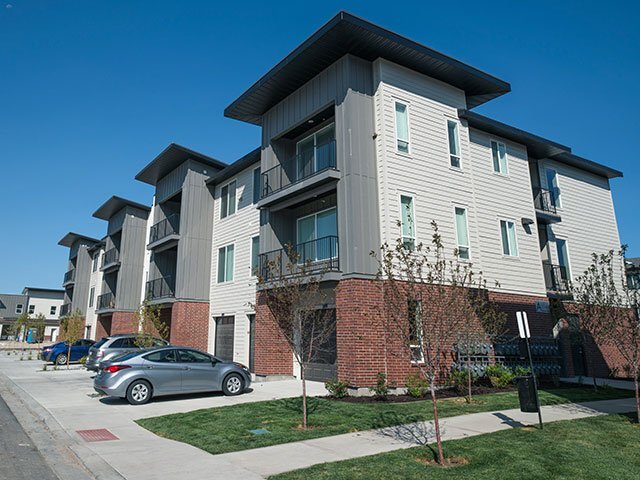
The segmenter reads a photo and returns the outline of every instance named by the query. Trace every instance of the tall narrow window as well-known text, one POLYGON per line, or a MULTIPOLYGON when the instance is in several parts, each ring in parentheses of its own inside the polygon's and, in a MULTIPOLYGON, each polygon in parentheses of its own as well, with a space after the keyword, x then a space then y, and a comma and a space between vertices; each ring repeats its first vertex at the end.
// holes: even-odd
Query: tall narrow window
POLYGON ((402 241, 406 249, 411 250, 415 250, 415 222, 413 201, 413 197, 402 195, 400 199, 401 215, 402 241))
POLYGON ((254 277, 257 275, 259 266, 259 236, 252 237, 251 250, 251 273, 254 277))
POLYGON ((95 272, 96 272, 98 268, 98 264, 100 255, 100 252, 96 252, 93 258, 93 262, 92 271, 95 272))
POLYGON ((95 287, 91 287, 90 290, 89 301, 89 305, 88 305, 90 308, 93 307, 94 303, 95 289, 95 287))
POLYGON ((23 304, 16 304, 15 311, 16 314, 22 314, 23 312, 23 304))
POLYGON ((557 207, 561 207, 561 198, 559 186, 558 181, 558 177, 557 172, 553 169, 546 169, 546 173, 547 185, 548 189, 551 193, 551 201, 553 206, 557 207))
POLYGON ((563 280, 570 280, 570 269, 568 253, 567 241, 563 239, 556 238, 556 245, 557 251, 558 261, 560 268, 560 273, 563 280))
POLYGON ((422 362, 424 359, 422 348, 422 334, 423 336, 421 318, 421 301, 417 300, 409 300, 408 303, 409 340, 411 353, 411 358, 412 362, 422 362))
POLYGON ((50 316, 55 316, 57 309, 57 305, 56 307, 55 305, 50 307, 50 316))
POLYGON ((455 215, 458 257, 467 260, 470 258, 470 251, 467 216, 467 209, 460 207, 455 207, 455 215))
POLYGON ((460 148, 459 139, 458 122, 451 120, 447 120, 448 136, 449 147, 450 161, 450 165, 455 168, 460 168, 461 166, 460 148))
POLYGON ((253 170, 253 204, 257 203, 260 199, 261 195, 261 171, 260 167, 253 170))
POLYGON ((28 314, 30 314, 30 315, 35 313, 35 305, 29 305, 28 310, 28 314))
POLYGON ((507 220, 500 220, 501 235, 502 241, 503 254, 507 256, 518 256, 518 250, 515 225, 515 222, 507 220))
POLYGON ((236 182, 235 180, 221 188, 221 208, 220 217, 224 218, 236 212, 236 182))
POLYGON ((234 245, 233 244, 225 246, 219 249, 218 260, 218 270, 217 279, 218 283, 221 283, 233 281, 234 265, 234 245))
POLYGON ((491 146, 494 172, 506 175, 508 172, 506 146, 504 143, 491 140, 491 146))
POLYGON ((407 105, 397 102, 395 104, 396 127, 397 147, 398 152, 409 153, 409 134, 408 111, 407 105))

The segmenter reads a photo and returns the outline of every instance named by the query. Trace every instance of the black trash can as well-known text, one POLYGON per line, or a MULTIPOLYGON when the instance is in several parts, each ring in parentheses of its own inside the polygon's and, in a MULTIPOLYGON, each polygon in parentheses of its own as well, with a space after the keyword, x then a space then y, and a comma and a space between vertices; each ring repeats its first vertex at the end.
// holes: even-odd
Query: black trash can
POLYGON ((534 380, 532 375, 528 375, 524 376, 520 376, 515 379, 518 389, 520 408, 521 412, 533 413, 538 412, 534 380))

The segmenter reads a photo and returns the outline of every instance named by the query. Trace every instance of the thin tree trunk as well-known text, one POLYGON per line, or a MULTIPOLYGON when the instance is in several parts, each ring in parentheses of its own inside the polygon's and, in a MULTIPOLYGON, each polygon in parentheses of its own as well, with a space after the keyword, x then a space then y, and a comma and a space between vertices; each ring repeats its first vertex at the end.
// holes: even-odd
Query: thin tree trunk
POLYGON ((306 384, 305 373, 305 369, 301 364, 301 370, 302 392, 302 400, 303 420, 302 427, 306 430, 308 425, 307 416, 307 401, 306 384))
POLYGON ((637 423, 640 423, 640 388, 638 378, 638 370, 636 367, 634 374, 635 397, 636 401, 636 413, 637 417, 636 419, 637 423))
POLYGON ((430 390, 433 410, 435 431, 436 436, 437 450, 437 460, 438 464, 443 465, 444 463, 444 457, 440 432, 439 420, 437 406, 437 401, 436 396, 435 389, 431 381, 430 390))
POLYGON ((468 383, 468 403, 471 404, 472 400, 472 381, 470 357, 471 356, 467 355, 467 363, 468 383))
POLYGON ((67 359, 67 360, 66 364, 68 370, 69 369, 70 361, 71 344, 69 343, 67 359))

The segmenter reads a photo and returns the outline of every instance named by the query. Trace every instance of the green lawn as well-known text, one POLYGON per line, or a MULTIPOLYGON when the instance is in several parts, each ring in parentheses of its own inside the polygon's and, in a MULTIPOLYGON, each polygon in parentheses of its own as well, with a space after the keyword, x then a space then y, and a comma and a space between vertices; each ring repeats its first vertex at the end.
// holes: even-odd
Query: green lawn
POLYGON ((420 447, 346 461, 324 464, 271 477, 270 480, 322 480, 383 479, 387 480, 415 478, 458 480, 522 480, 579 480, 588 479, 637 480, 640 476, 640 456, 637 449, 640 444, 640 426, 631 422, 632 416, 612 415, 546 424, 543 431, 532 428, 519 428, 444 443, 445 455, 461 457, 467 460, 468 464, 444 469, 422 463, 421 459, 433 459, 433 455, 428 448, 420 447))
MULTIPOLYGON (((249 449, 393 425, 431 419, 431 401, 392 404, 384 402, 368 403, 351 403, 312 398, 312 412, 309 418, 311 428, 305 431, 298 428, 300 422, 299 399, 289 399, 250 403, 201 410, 138 420, 137 423, 160 436, 191 444, 213 454, 249 449), (258 435, 248 432, 254 429, 267 429, 270 433, 258 435)), ((475 396, 473 404, 466 404, 463 399, 444 399, 439 402, 439 412, 441 416, 453 416, 478 412, 518 408, 517 391, 475 396)), ((632 392, 601 388, 597 394, 591 388, 578 387, 541 390, 541 403, 545 405, 629 397, 632 392)))

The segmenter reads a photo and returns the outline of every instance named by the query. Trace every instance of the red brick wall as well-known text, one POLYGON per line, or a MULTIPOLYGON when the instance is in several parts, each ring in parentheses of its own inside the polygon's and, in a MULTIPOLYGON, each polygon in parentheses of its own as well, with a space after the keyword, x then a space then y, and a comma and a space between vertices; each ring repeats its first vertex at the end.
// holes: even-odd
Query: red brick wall
MULTIPOLYGON (((209 304, 202 302, 180 302, 173 303, 170 310, 171 314, 170 325, 170 343, 176 345, 193 347, 204 351, 208 351, 209 323, 209 304)), ((170 309, 165 309, 162 311, 167 311, 170 309)), ((167 316, 166 312, 163 316, 167 316)))
POLYGON ((107 336, 111 335, 111 313, 106 315, 98 315, 96 325, 96 339, 100 339, 107 336))
POLYGON ((134 312, 113 312, 111 320, 111 335, 133 333, 137 332, 136 324, 135 321, 136 317, 134 312))
POLYGON ((549 313, 536 312, 535 306, 537 301, 543 301, 548 302, 548 299, 544 297, 534 296, 519 295, 496 292, 490 292, 490 299, 499 304, 501 309, 507 313, 507 327, 511 333, 518 335, 516 315, 516 311, 526 311, 531 335, 534 336, 548 336, 552 335, 554 323, 552 315, 549 313))
POLYGON ((266 303, 263 292, 257 292, 256 299, 255 336, 255 353, 254 365, 256 375, 293 375, 293 354, 288 344, 280 332, 266 303))

